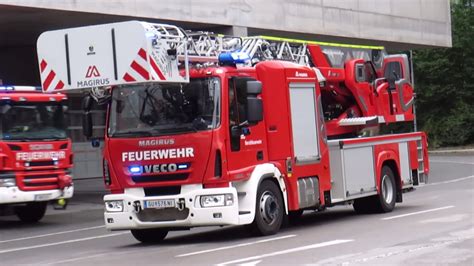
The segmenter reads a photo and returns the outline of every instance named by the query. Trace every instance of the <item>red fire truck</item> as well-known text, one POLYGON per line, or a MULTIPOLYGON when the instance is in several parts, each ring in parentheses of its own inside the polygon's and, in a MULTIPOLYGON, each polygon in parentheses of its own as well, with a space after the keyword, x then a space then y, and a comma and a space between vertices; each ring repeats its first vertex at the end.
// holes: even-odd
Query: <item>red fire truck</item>
POLYGON ((57 93, 42 94, 41 88, 22 86, 0 86, 0 215, 16 214, 21 221, 28 222, 37 222, 44 216, 48 202, 59 200, 63 202, 73 196, 73 188, 71 170, 73 157, 71 143, 66 134, 66 122, 64 116, 66 95, 57 93))
MULTIPOLYGON (((428 169, 426 136, 421 132, 381 135, 372 129, 388 123, 413 120, 412 92, 404 56, 384 56, 382 51, 349 54, 335 46, 325 49, 324 45, 297 42, 305 47, 296 48, 280 38, 275 44, 268 38, 228 38, 187 34, 174 26, 133 21, 45 32, 38 39, 38 61, 50 68, 62 82, 58 85, 45 84, 48 73, 43 74, 43 91, 90 90, 92 97, 108 104, 103 165, 105 183, 112 193, 105 196, 105 225, 110 230, 130 230, 136 239, 143 242, 162 241, 170 230, 213 225, 249 225, 256 234, 265 235, 277 233, 286 217, 295 219, 305 210, 320 210, 340 204, 352 204, 357 212, 390 212, 402 198, 402 192, 426 180, 428 169), (384 77, 384 72, 394 76, 384 77)), ((90 136, 92 122, 88 113, 92 101, 88 95, 84 102, 84 131, 90 136)))

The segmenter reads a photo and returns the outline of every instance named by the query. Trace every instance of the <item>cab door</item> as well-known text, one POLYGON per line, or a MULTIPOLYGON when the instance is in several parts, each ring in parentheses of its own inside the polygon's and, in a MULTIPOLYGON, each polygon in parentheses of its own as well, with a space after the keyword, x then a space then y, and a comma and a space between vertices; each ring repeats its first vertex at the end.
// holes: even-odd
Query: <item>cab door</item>
POLYGON ((227 140, 226 145, 228 162, 227 163, 228 171, 233 172, 246 172, 245 176, 241 176, 241 178, 247 177, 254 165, 260 164, 267 160, 265 129, 264 121, 258 122, 253 122, 249 123, 249 117, 253 115, 248 113, 248 107, 251 101, 256 100, 261 101, 256 94, 252 96, 247 91, 247 82, 256 80, 249 77, 233 77, 228 80, 228 121, 227 140))

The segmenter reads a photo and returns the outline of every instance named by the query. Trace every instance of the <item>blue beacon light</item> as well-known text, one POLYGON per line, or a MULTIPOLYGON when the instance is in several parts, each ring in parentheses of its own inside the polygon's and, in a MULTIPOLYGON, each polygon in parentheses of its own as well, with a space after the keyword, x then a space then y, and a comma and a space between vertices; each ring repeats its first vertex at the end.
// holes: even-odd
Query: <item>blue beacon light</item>
POLYGON ((133 174, 141 174, 142 172, 142 167, 140 166, 130 166, 129 169, 130 173, 133 174))
POLYGON ((237 51, 235 52, 227 52, 219 54, 218 60, 220 65, 229 65, 244 64, 250 60, 250 58, 248 54, 244 52, 237 51))

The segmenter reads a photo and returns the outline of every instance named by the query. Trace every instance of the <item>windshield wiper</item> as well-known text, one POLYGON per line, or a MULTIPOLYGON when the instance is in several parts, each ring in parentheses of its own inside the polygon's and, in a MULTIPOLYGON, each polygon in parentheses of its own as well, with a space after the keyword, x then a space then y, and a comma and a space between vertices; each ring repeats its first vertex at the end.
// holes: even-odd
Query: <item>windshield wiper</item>
POLYGON ((150 131, 135 131, 131 130, 129 131, 117 132, 112 134, 112 137, 117 137, 134 136, 138 136, 136 137, 143 136, 153 136, 152 132, 150 131))

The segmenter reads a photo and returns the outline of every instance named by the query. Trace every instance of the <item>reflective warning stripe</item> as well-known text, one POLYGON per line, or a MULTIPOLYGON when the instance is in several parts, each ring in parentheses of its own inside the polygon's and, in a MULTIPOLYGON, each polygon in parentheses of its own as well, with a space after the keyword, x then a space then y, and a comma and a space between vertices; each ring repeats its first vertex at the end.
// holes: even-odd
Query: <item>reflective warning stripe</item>
POLYGON ((123 77, 124 81, 129 82, 134 82, 143 80, 147 81, 152 80, 166 80, 166 78, 156 62, 151 55, 147 55, 147 52, 141 47, 137 54, 137 56, 132 62, 130 66, 130 70, 125 73, 123 77))
POLYGON ((47 64, 43 59, 40 64, 40 71, 41 73, 44 72, 45 68, 46 68, 47 64))
POLYGON ((147 70, 136 62, 137 61, 133 61, 131 65, 132 69, 133 69, 144 78, 144 79, 149 80, 149 74, 147 70))
POLYGON ((64 88, 65 84, 59 79, 54 70, 50 69, 48 64, 47 63, 43 58, 40 63, 40 72, 42 83, 42 87, 44 92, 45 91, 59 90, 64 88))
POLYGON ((165 76, 163 74, 159 68, 157 64, 154 59, 150 56, 149 59, 151 65, 156 74, 158 75, 159 79, 164 80, 166 80, 165 76))
POLYGON ((136 81, 134 78, 127 73, 126 72, 123 78, 126 82, 132 82, 136 81))

